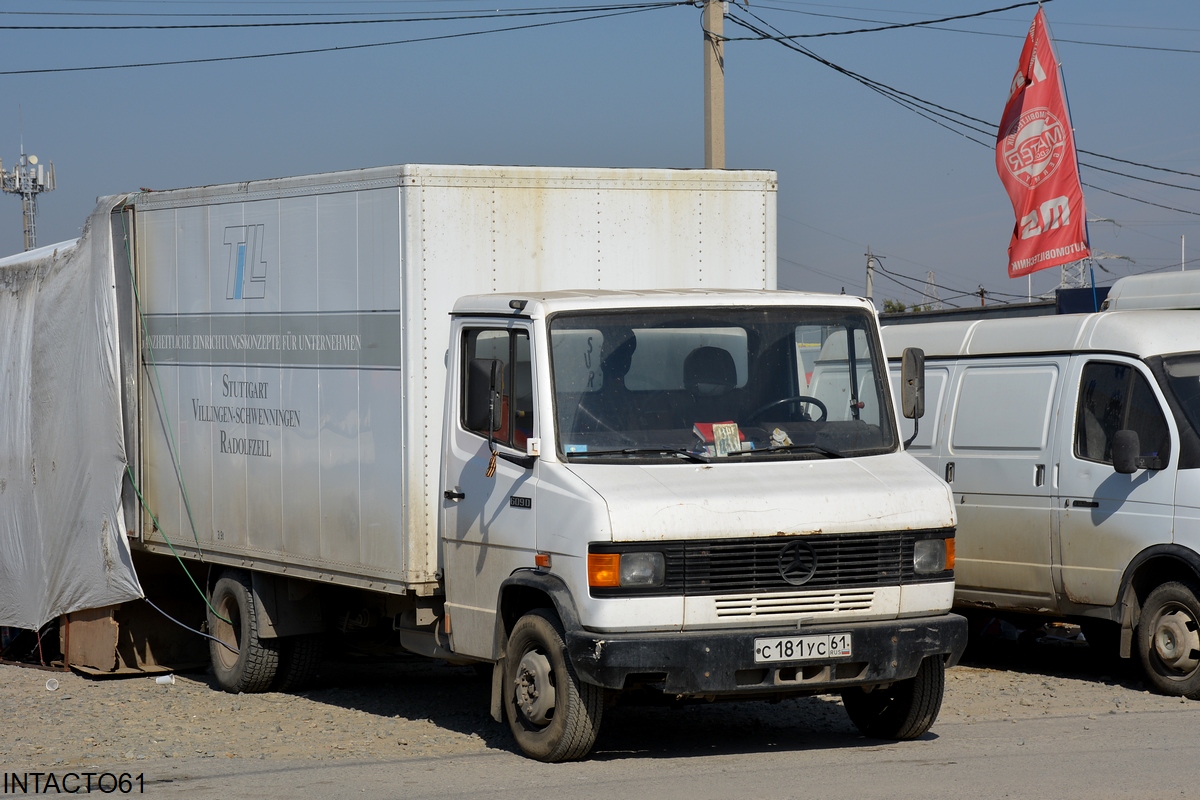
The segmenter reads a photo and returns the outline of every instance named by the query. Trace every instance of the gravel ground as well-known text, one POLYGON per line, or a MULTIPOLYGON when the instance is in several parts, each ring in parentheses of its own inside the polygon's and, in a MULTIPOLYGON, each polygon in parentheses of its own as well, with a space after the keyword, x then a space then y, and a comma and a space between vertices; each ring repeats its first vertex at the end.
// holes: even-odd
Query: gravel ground
MULTIPOLYGON (((314 690, 296 694, 230 695, 216 690, 210 675, 178 675, 173 685, 157 685, 153 677, 99 679, 0 665, 0 771, 99 767, 129 771, 166 768, 170 759, 221 758, 280 760, 342 758, 395 760, 514 749, 508 731, 488 718, 488 685, 470 669, 418 661, 388 664, 326 663, 314 690), (47 679, 59 680, 57 691, 46 690, 47 679)), ((1151 694, 1129 666, 1099 664, 1087 646, 1001 642, 973 646, 961 665, 949 671, 940 723, 1029 719, 1049 715, 1096 719, 1099 715, 1177 708, 1193 702, 1151 694)), ((618 707, 607 713, 597 753, 707 751, 736 736, 741 746, 771 747, 782 740, 819 740, 823 734, 854 732, 835 696, 766 703, 694 705, 681 708, 618 707)))

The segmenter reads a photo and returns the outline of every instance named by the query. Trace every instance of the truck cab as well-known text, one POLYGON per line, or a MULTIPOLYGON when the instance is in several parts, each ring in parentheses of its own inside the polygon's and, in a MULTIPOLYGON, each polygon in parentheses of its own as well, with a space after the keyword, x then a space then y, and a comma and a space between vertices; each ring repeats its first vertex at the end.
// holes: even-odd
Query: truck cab
POLYGON ((679 700, 763 699, 841 691, 853 721, 869 735, 907 739, 925 733, 937 716, 945 667, 956 662, 965 643, 965 620, 948 613, 953 599, 954 507, 946 486, 902 449, 873 309, 862 299, 781 292, 692 290, 478 295, 461 298, 454 306, 447 360, 440 528, 445 607, 437 636, 454 655, 494 663, 492 715, 506 718, 522 749, 550 762, 580 757, 592 747, 609 693, 645 688, 679 700))

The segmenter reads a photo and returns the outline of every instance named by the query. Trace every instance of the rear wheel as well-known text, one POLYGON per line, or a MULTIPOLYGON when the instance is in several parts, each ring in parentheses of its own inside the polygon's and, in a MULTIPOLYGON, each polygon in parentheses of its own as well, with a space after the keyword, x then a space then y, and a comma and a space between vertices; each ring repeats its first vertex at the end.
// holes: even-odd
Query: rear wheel
POLYGON ((259 635, 258 614, 255 606, 250 575, 240 570, 226 570, 214 586, 211 601, 212 608, 208 613, 208 627, 211 635, 225 644, 209 641, 210 657, 214 674, 221 688, 231 693, 246 692, 263 692, 270 688, 279 668, 280 647, 278 639, 262 639, 259 635))
POLYGON ((535 609, 519 619, 509 637, 504 678, 504 707, 510 728, 520 748, 530 757, 544 762, 559 762, 581 759, 592 749, 599 730, 604 706, 604 689, 579 681, 567 656, 562 625, 552 611, 535 609))
POLYGON ((298 691, 307 688, 315 677, 323 656, 323 638, 316 634, 292 636, 281 640, 279 669, 276 676, 274 688, 278 691, 298 691))
POLYGON ((910 679, 896 682, 887 688, 868 691, 856 687, 842 692, 843 703, 851 720, 864 735, 874 738, 898 740, 915 739, 928 731, 936 719, 943 699, 945 666, 940 657, 929 657, 924 659, 916 675, 910 679))
POLYGON ((1159 586, 1151 592, 1143 605, 1136 634, 1138 652, 1147 677, 1157 690, 1165 694, 1200 699, 1200 603, 1195 586, 1179 582, 1168 582, 1159 586))

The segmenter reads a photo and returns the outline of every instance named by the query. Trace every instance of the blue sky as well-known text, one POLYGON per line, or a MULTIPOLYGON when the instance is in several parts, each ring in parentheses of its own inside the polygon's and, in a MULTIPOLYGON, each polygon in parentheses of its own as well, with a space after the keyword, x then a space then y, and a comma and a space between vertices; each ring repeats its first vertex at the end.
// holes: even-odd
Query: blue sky
MULTIPOLYGON (((472 163, 690 168, 703 166, 700 9, 678 6, 572 24, 430 42, 247 61, 0 77, 0 159, 11 169, 23 134, 26 152, 55 163, 58 189, 40 198, 39 245, 75 237, 98 195, 402 163, 472 163)), ((765 168, 779 171, 779 282, 786 288, 862 293, 868 245, 898 279, 877 277, 875 296, 914 302, 931 271, 942 299, 971 305, 980 284, 1001 301, 1025 296, 1026 280, 1009 280, 1004 269, 1013 213, 994 168, 994 152, 933 124, 831 69, 771 41, 733 41, 726 44, 727 162, 730 168, 765 168)), ((1194 99, 1200 62, 1200 3, 1056 0, 1044 4, 1062 57, 1078 146, 1102 155, 1200 174, 1200 112, 1194 99)), ((942 25, 807 39, 802 44, 828 61, 922 98, 993 123, 998 120, 1033 6, 942 25)), ((538 17, 324 27, 197 30, 4 30, 0 72, 218 57, 381 42, 548 21, 538 17)), ((349 17, 213 17, 217 14, 367 14, 376 19, 558 6, 545 0, 376 0, 372 2, 176 2, 172 0, 14 0, 0 3, 0 26, 144 25, 317 20, 349 17)), ((1112 255, 1095 274, 1100 285, 1132 272, 1179 268, 1181 235, 1188 235, 1189 266, 1200 269, 1200 218, 1084 188, 1091 219, 1092 248, 1112 255)), ((858 0, 850 3, 755 0, 730 12, 752 21, 751 13, 788 35, 840 31, 982 11, 1010 3, 858 0)), ((1194 189, 1163 186, 1084 168, 1084 181, 1146 201, 1200 214, 1200 179, 1084 156, 1088 163, 1194 189)), ((0 255, 22 248, 20 204, 15 197, 0 198, 0 255)), ((1057 269, 1033 275, 1034 294, 1058 285, 1057 269)), ((727 37, 750 35, 727 20, 727 37)))

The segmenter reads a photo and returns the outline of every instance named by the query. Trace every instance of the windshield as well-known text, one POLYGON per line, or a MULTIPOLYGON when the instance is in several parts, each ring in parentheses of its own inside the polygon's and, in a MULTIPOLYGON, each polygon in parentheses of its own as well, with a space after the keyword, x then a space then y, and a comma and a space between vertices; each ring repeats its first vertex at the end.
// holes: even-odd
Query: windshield
POLYGON ((657 460, 823 458, 890 452, 896 447, 889 396, 880 367, 880 350, 872 315, 855 309, 761 308, 694 308, 555 315, 549 325, 559 451, 570 460, 629 458, 657 460))
POLYGON ((1200 432, 1200 353, 1164 358, 1162 362, 1167 384, 1194 431, 1200 432))

